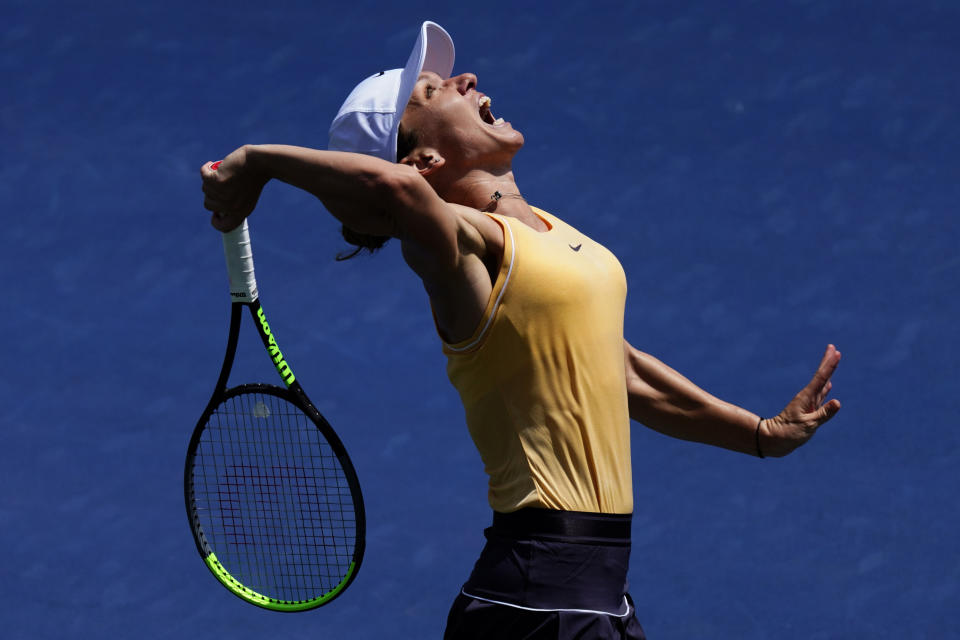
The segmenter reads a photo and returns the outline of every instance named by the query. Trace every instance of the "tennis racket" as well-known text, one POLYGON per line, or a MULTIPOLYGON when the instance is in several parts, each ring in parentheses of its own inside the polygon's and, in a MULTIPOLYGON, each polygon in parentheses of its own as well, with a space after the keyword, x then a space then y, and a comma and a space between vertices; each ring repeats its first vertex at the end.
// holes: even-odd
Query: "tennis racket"
POLYGON ((276 342, 258 298, 247 221, 223 237, 232 297, 230 325, 226 353, 215 390, 191 437, 185 463, 184 486, 187 514, 199 553, 214 576, 235 595, 248 602, 270 610, 289 612, 310 610, 332 601, 350 585, 359 570, 365 549, 365 518, 362 496, 355 470, 339 437, 307 397, 276 342), (248 308, 261 339, 285 387, 259 383, 226 387, 237 348, 244 306, 248 308))

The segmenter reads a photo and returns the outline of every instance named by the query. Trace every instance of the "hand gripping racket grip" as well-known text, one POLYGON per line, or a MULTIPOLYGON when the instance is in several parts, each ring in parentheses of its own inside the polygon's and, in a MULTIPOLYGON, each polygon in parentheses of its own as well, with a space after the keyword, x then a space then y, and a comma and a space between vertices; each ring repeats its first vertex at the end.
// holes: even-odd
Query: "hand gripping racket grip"
MULTIPOLYGON (((258 296, 247 220, 245 218, 241 225, 231 231, 222 234, 224 250, 229 278, 231 300, 241 302, 254 302, 258 296)), ((211 164, 210 169, 216 171, 222 161, 218 161, 211 164)))

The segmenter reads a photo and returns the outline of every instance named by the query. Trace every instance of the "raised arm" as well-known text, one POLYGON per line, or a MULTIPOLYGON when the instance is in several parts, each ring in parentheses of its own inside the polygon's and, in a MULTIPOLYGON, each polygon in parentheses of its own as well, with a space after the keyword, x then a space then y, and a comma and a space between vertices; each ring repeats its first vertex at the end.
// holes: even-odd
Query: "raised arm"
POLYGON ((625 342, 625 355, 630 418, 658 431, 676 438, 704 443, 748 454, 775 457, 786 455, 809 440, 820 426, 834 416, 840 408, 839 400, 824 401, 832 386, 830 379, 840 360, 840 353, 833 345, 829 345, 813 378, 777 416, 761 420, 757 414, 721 400, 703 390, 679 373, 654 357, 640 351, 625 342))
POLYGON ((413 167, 391 163, 366 155, 318 150, 282 145, 245 145, 223 159, 215 172, 207 162, 201 169, 206 208, 214 213, 210 222, 219 230, 226 231, 235 227, 254 210, 263 188, 273 178, 304 190, 318 197, 330 213, 348 227, 360 233, 394 237, 422 248, 440 264, 454 265, 458 258, 456 217, 450 214, 448 206, 413 167))

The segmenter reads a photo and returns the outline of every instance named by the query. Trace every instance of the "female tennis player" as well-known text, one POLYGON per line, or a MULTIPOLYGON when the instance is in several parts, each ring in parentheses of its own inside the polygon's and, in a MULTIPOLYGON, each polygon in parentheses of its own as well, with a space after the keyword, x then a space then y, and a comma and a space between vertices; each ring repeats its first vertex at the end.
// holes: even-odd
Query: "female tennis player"
POLYGON ((264 185, 274 178, 314 194, 342 224, 344 236, 359 247, 377 248, 388 238, 399 239, 404 260, 423 282, 448 364, 448 376, 462 398, 468 427, 489 476, 489 501, 494 513, 486 545, 450 611, 445 638, 644 638, 626 585, 633 508, 629 432, 631 419, 668 435, 758 456, 784 456, 805 442, 841 408, 838 400, 825 401, 841 354, 830 344, 813 378, 779 414, 768 419, 714 397, 665 364, 628 344, 623 335, 626 283, 621 265, 609 251, 553 214, 530 205, 519 192, 510 165, 525 139, 510 123, 493 115, 491 101, 470 72, 451 77, 455 46, 440 25, 425 22, 405 68, 375 73, 353 89, 331 126, 329 151, 274 145, 244 146, 229 154, 214 172, 208 163, 201 168, 206 205, 216 230, 231 230, 253 211, 264 185))

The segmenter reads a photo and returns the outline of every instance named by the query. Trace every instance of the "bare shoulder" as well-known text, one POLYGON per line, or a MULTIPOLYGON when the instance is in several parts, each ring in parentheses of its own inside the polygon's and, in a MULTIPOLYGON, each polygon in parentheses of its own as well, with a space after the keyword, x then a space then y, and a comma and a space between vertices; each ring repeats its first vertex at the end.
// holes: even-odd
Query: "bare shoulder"
POLYGON ((486 258, 488 254, 498 255, 503 252, 504 240, 503 231, 500 225, 489 216, 475 209, 457 204, 450 204, 451 209, 457 217, 458 236, 461 247, 461 252, 476 255, 482 259, 486 258))
POLYGON ((444 203, 445 215, 453 219, 455 231, 456 252, 457 256, 455 260, 438 261, 430 246, 417 242, 402 240, 402 250, 405 261, 419 275, 423 278, 437 279, 452 276, 453 272, 462 270, 465 264, 478 259, 483 262, 492 258, 496 261, 503 252, 504 241, 502 229, 493 219, 475 209, 461 205, 450 203, 444 203))

